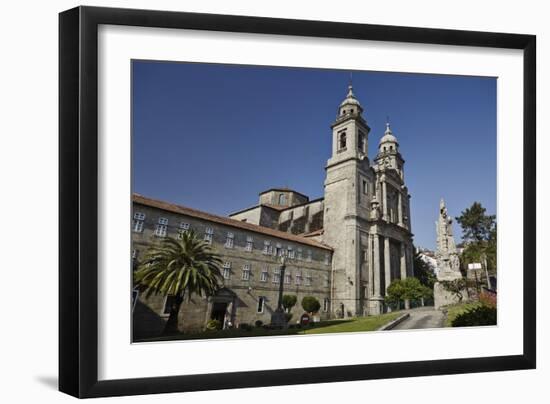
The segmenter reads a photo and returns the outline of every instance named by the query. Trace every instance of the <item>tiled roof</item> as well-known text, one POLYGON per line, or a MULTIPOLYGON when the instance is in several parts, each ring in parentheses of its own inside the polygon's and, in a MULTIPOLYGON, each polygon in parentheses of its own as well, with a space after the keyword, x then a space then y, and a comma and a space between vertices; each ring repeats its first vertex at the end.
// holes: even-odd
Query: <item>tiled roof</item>
POLYGON ((156 208, 175 213, 182 214, 201 219, 237 228, 267 235, 274 237, 283 239, 328 250, 333 250, 329 246, 313 240, 303 237, 261 226, 221 216, 216 215, 179 205, 172 204, 167 202, 150 198, 134 193, 132 197, 134 202, 147 206, 156 208))

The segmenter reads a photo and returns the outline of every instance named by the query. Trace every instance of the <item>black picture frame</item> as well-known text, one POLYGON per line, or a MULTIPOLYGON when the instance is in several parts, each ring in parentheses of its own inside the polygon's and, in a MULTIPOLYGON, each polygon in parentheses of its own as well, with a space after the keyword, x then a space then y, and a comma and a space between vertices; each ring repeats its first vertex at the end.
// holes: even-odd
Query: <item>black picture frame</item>
POLYGON ((59 218, 59 389, 63 392, 81 398, 222 389, 436 375, 523 369, 533 369, 536 365, 536 174, 536 36, 528 35, 417 28, 348 23, 141 10, 86 7, 79 7, 59 13, 59 218), (523 252, 523 351, 522 355, 357 365, 273 370, 98 381, 98 230, 98 86, 98 28, 100 24, 201 30, 400 42, 518 49, 523 50, 524 70, 523 109, 523 178, 524 182, 523 195, 523 252))

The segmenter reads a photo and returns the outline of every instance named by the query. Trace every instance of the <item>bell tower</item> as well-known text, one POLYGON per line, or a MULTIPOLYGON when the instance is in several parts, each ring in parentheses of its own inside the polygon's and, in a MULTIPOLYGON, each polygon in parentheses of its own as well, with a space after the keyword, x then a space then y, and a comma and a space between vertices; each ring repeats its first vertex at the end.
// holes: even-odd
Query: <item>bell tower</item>
POLYGON ((331 126, 332 132, 332 154, 326 164, 326 178, 324 186, 324 228, 323 241, 334 248, 331 301, 331 309, 335 317, 347 317, 363 315, 366 309, 367 269, 368 221, 370 209, 370 202, 374 193, 374 173, 370 166, 368 156, 368 137, 370 129, 363 115, 363 108, 355 96, 351 84, 346 96, 338 108, 336 119, 331 126))

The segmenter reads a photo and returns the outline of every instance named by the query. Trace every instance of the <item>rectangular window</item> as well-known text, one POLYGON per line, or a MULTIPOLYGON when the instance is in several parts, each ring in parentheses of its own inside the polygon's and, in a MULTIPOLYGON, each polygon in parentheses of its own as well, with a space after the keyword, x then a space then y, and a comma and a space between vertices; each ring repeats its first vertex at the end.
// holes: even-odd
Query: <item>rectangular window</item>
POLYGON ((275 250, 273 251, 273 255, 278 256, 280 256, 279 257, 283 255, 283 251, 282 246, 279 242, 278 244, 277 242, 275 250))
POLYGON ((133 227, 133 231, 136 232, 142 232, 144 224, 145 214, 140 212, 135 212, 134 214, 133 227))
POLYGON ((364 195, 365 193, 365 196, 368 192, 368 184, 366 180, 362 180, 362 189, 364 195))
POLYGON ((325 275, 323 281, 323 286, 325 287, 329 287, 329 277, 325 275))
POLYGON ((268 255, 270 254, 272 246, 271 247, 270 241, 266 240, 265 239, 264 244, 263 254, 268 255))
POLYGON ((167 233, 167 219, 160 218, 159 220, 159 224, 157 224, 155 230, 154 235, 158 237, 166 237, 167 233), (166 223, 165 221, 166 219, 166 223), (161 222, 162 220, 162 224, 161 222))
POLYGON ((231 275, 231 262, 224 262, 223 267, 223 272, 222 270, 223 278, 226 279, 230 279, 231 275))
POLYGON ((297 254, 297 258, 298 260, 302 260, 302 249, 300 248, 298 248, 296 254, 297 254))
POLYGON ((145 218, 145 214, 140 212, 135 212, 134 215, 134 219, 137 220, 144 220, 145 218))
POLYGON ((273 283, 280 283, 280 271, 279 269, 275 269, 273 273, 272 282, 273 283))
POLYGON ((325 298, 323 302, 323 312, 327 312, 329 309, 330 302, 328 298, 325 298))
POLYGON ((260 275, 260 281, 263 282, 267 282, 268 280, 268 268, 266 267, 264 267, 260 275))
POLYGON ((169 315, 170 314, 172 305, 176 302, 175 301, 176 296, 174 295, 167 295, 165 299, 163 310, 163 312, 161 312, 165 315, 169 315))
POLYGON ((204 237, 204 241, 205 241, 209 244, 213 243, 212 242, 213 237, 213 233, 214 233, 212 228, 211 227, 207 227, 205 231, 204 237))
POLYGON ((295 253, 291 246, 288 246, 287 251, 287 255, 290 259, 294 259, 295 257, 295 253))
POLYGON ((259 296, 258 300, 257 313, 263 313, 264 311, 265 302, 266 298, 263 296, 259 296))
POLYGON ((138 254, 137 250, 135 249, 133 249, 132 252, 132 259, 136 259, 138 254))
POLYGON ((234 244, 234 235, 232 232, 228 232, 227 235, 225 246, 225 248, 233 248, 234 244))
POLYGON ((297 285, 301 285, 302 283, 302 276, 301 272, 297 272, 295 276, 295 284, 297 285))
POLYGON ((183 238, 183 234, 190 230, 190 224, 185 222, 181 222, 177 233, 177 237, 178 239, 182 239, 183 238))
POLYGON ((161 218, 163 217, 159 218, 158 223, 161 225, 168 225, 168 219, 166 218, 161 218))
POLYGON ((245 251, 250 252, 253 250, 253 238, 251 236, 247 236, 246 240, 246 244, 245 251))
POLYGON ((305 286, 311 286, 312 282, 312 276, 309 274, 307 274, 305 278, 305 286))
POLYGON ((243 267, 242 276, 242 280, 248 281, 250 280, 251 266, 250 264, 245 264, 243 267))
POLYGON ((330 263, 330 255, 329 253, 325 253, 325 256, 324 261, 325 265, 329 265, 330 263))
POLYGON ((309 250, 307 252, 307 262, 311 262, 312 260, 312 252, 313 251, 309 250))
POLYGON ((291 282, 291 277, 290 273, 286 273, 284 279, 284 283, 286 284, 290 284, 291 282))

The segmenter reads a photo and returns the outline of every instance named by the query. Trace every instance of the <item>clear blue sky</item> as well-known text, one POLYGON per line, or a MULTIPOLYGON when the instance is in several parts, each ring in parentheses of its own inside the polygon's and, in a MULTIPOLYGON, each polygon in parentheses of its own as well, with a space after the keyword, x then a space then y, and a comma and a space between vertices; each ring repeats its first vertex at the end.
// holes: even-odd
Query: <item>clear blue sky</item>
MULTIPOLYGON (((133 139, 133 190, 144 195, 223 215, 257 204, 259 192, 272 187, 288 186, 313 198, 323 197, 324 166, 331 153, 331 124, 335 119, 338 105, 345 98, 350 71, 289 68, 134 61, 132 65, 133 139)), ((435 247, 435 223, 440 198, 445 197, 450 215, 456 216, 475 201, 480 201, 492 215, 496 213, 496 78, 491 78, 370 72, 353 72, 354 92, 364 108, 364 115, 371 129, 369 137, 369 158, 375 157, 378 142, 384 131, 386 116, 390 117, 392 129, 400 144, 400 150, 405 161, 405 179, 411 195, 411 217, 416 246, 435 247)), ((462 234, 455 222, 455 236, 462 234)))

